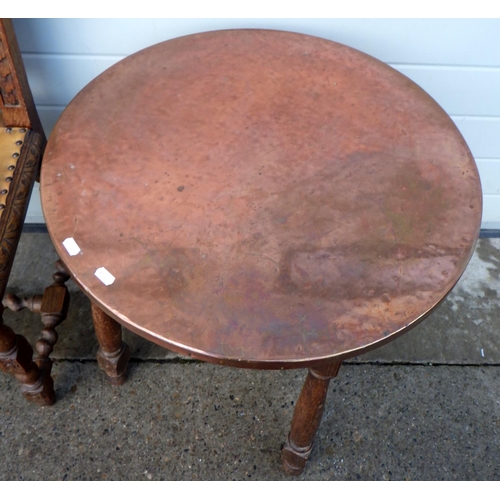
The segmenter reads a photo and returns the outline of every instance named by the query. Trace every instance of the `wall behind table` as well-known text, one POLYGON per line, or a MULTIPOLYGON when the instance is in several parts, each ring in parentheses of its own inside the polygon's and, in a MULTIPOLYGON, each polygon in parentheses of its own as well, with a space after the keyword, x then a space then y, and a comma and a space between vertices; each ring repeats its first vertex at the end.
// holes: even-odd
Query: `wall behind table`
MULTIPOLYGON (((500 229, 500 49, 500 20, 492 19, 267 19, 15 19, 14 23, 35 100, 45 129, 48 135, 66 105, 87 83, 107 68, 127 55, 164 40, 202 31, 233 28, 262 28, 295 31, 322 37, 346 44, 369 54, 389 64, 409 77, 427 91, 449 114, 463 134, 476 160, 481 176, 484 196, 483 229, 500 229)), ((29 207, 27 222, 32 223, 44 222, 37 190, 29 207)))

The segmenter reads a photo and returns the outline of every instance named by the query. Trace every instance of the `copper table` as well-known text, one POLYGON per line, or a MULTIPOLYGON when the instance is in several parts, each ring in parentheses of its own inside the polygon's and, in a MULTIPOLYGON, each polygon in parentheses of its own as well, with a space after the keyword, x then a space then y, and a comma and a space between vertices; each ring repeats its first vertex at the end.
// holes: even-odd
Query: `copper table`
POLYGON ((421 88, 385 64, 348 47, 311 36, 266 30, 229 30, 182 37, 150 47, 119 62, 90 83, 68 106, 50 137, 42 168, 42 206, 51 238, 68 271, 91 300, 101 364, 113 381, 122 383, 129 352, 121 340, 120 324, 162 346, 200 359, 226 365, 267 369, 310 368, 295 411, 292 428, 282 455, 286 471, 298 474, 305 465, 320 420, 329 379, 337 374, 341 361, 391 341, 430 313, 455 285, 472 255, 480 224, 482 199, 478 173, 470 151, 450 118, 421 88))

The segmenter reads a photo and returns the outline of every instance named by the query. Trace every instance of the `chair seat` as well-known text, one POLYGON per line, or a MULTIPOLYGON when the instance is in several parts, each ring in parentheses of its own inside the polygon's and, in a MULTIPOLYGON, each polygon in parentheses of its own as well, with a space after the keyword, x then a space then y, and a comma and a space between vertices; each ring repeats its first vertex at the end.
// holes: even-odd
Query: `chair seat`
POLYGON ((0 223, 0 292, 3 296, 21 233, 33 185, 38 173, 43 150, 44 141, 41 135, 31 130, 24 128, 7 127, 0 129, 0 210, 1 214, 0 223))
POLYGON ((21 150, 28 129, 22 128, 5 127, 0 129, 0 209, 3 213, 7 203, 8 195, 13 177, 14 172, 20 156, 21 150))

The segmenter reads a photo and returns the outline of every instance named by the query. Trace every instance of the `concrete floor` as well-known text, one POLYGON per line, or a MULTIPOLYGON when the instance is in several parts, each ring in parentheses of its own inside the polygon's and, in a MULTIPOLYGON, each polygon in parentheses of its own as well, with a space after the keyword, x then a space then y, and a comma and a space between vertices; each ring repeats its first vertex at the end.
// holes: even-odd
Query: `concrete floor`
MULTIPOLYGON (((40 408, 26 402, 19 392, 17 382, 0 372, 0 480, 405 480, 500 480, 500 300, 500 239, 481 239, 468 269, 454 291, 427 320, 393 343, 344 364, 337 379, 332 381, 323 419, 307 469, 300 478, 290 478, 281 471, 280 448, 287 434, 293 410, 305 376, 305 370, 272 372, 225 368, 185 359, 126 332, 125 337, 133 352, 128 381, 121 387, 110 387, 95 363, 96 346, 86 298, 71 284, 72 300, 69 319, 59 328, 60 339, 53 354, 57 401, 53 407, 40 408)), ((26 295, 40 292, 49 282, 56 256, 46 233, 23 233, 8 291, 26 295)), ((34 340, 40 327, 39 318, 26 311, 17 314, 6 311, 3 318, 12 328, 34 340)))

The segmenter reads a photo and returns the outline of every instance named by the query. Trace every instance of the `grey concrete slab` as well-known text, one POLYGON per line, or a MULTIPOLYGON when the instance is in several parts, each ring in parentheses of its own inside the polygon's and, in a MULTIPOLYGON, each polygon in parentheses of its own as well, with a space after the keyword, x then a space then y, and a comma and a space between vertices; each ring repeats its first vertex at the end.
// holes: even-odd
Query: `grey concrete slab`
MULTIPOLYGON (((226 368, 200 363, 148 362, 132 363, 130 378, 122 388, 108 386, 95 363, 60 362, 54 367, 59 399, 54 407, 37 409, 20 399, 14 381, 4 376, 0 378, 0 480, 287 480, 281 469, 279 452, 288 430, 295 402, 303 381, 304 371, 269 372, 226 368)), ((500 480, 500 367, 346 365, 331 385, 324 416, 307 469, 298 480, 500 480)))
POLYGON ((413 329, 389 344, 360 357, 359 360, 385 362, 423 362, 461 364, 477 364, 500 363, 500 239, 480 239, 470 263, 463 275, 451 293, 435 310, 431 315, 413 329))
MULTIPOLYGON (((96 344, 87 300, 74 284, 70 284, 72 299, 69 318, 59 329, 60 337, 54 353, 54 374, 58 400, 52 408, 39 408, 23 400, 16 381, 0 372, 0 480, 32 479, 147 480, 237 479, 289 480, 281 471, 279 451, 288 431, 294 406, 305 376, 304 370, 269 372, 226 368, 186 360, 127 331, 125 336, 134 351, 129 380, 121 387, 110 387, 95 363, 96 344)), ((500 285, 500 240, 482 239, 464 276, 449 297, 425 321, 393 343, 346 363, 331 384, 324 417, 307 470, 298 480, 360 480, 371 479, 456 480, 500 480, 500 350, 498 293, 500 285)), ((46 233, 24 233, 9 284, 10 291, 28 295, 41 292, 49 282, 56 256, 46 233)), ((26 311, 17 314, 6 311, 3 319, 11 326, 34 341, 41 325, 39 318, 26 311)))

